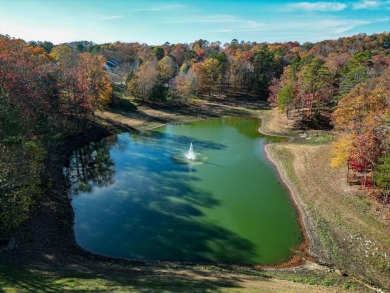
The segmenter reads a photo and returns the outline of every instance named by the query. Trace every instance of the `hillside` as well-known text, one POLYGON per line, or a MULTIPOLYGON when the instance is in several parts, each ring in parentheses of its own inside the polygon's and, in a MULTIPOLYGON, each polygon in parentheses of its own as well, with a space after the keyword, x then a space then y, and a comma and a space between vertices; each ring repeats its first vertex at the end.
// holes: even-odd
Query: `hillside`
POLYGON ((120 42, 100 44, 84 41, 54 45, 47 42, 31 42, 0 35, 0 231, 1 243, 15 242, 14 250, 0 252, 0 286, 6 291, 110 290, 125 291, 154 290, 180 292, 185 288, 201 291, 286 290, 301 292, 328 292, 354 288, 358 291, 388 289, 390 268, 389 217, 390 167, 390 33, 362 34, 314 43, 287 42, 283 43, 232 42, 224 44, 199 40, 189 44, 165 44, 158 46, 120 42), (224 116, 254 116, 262 119, 261 133, 288 137, 288 142, 266 145, 266 152, 270 160, 275 164, 297 207, 310 244, 310 256, 296 254, 306 261, 304 265, 285 269, 175 263, 171 262, 131 262, 111 259, 86 252, 76 245, 73 232, 74 215, 67 192, 63 168, 69 161, 69 152, 82 145, 119 132, 148 130, 173 122, 185 122, 224 116))

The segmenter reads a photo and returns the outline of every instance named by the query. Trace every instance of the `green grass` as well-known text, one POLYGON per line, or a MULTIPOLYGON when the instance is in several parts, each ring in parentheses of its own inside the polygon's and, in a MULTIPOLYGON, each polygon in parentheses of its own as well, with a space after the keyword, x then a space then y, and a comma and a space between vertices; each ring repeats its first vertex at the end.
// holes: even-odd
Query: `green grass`
POLYGON ((284 149, 279 148, 276 146, 277 147, 273 147, 271 152, 272 152, 274 156, 278 158, 281 163, 284 170, 287 176, 295 186, 299 189, 299 180, 293 168, 293 165, 294 155, 290 152, 284 149))
POLYGON ((48 292, 71 291, 73 290, 89 292, 95 292, 109 289, 117 290, 126 289, 130 289, 134 286, 121 286, 112 281, 95 278, 91 279, 75 276, 68 277, 58 276, 54 274, 40 272, 21 269, 8 265, 1 264, 0 269, 0 292, 48 292))
POLYGON ((295 143, 307 145, 321 145, 326 144, 332 142, 335 138, 333 134, 329 131, 309 131, 305 133, 306 137, 301 137, 302 132, 295 132, 294 130, 295 136, 293 142, 295 143))
POLYGON ((287 280, 296 283, 311 285, 316 285, 329 287, 333 287, 333 291, 337 289, 347 289, 356 288, 363 289, 362 285, 346 277, 344 277, 334 272, 316 271, 300 271, 295 273, 293 272, 279 272, 278 271, 267 273, 271 276, 275 278, 287 280))
MULTIPOLYGON (((201 265, 195 266, 177 265, 167 266, 166 269, 175 269, 195 272, 201 278, 196 278, 178 273, 163 273, 164 269, 154 272, 143 271, 143 266, 139 267, 130 274, 116 270, 112 272, 103 271, 99 273, 91 272, 78 272, 66 270, 57 273, 23 269, 6 263, 0 258, 0 292, 82 292, 208 292, 242 292, 243 288, 239 281, 245 279, 245 275, 254 277, 261 281, 272 279, 280 279, 302 284, 328 286, 347 289, 355 287, 362 288, 359 284, 352 281, 333 272, 329 273, 321 271, 303 271, 297 273, 293 271, 261 271, 250 268, 223 267, 211 265, 201 265), (213 280, 205 279, 201 276, 216 276, 213 280)), ((151 267, 145 267, 146 271, 151 267)), ((258 292, 262 292, 260 287, 258 292)))
POLYGON ((370 209, 371 203, 368 199, 362 198, 358 196, 342 196, 342 200, 347 204, 353 207, 358 210, 363 214, 367 213, 370 209))
POLYGON ((126 95, 126 91, 127 89, 125 85, 120 85, 116 84, 114 85, 113 86, 113 99, 112 104, 111 106, 118 109, 126 111, 132 111, 130 112, 137 110, 137 107, 132 97, 126 95))
POLYGON ((0 265, 0 292, 69 292, 148 292, 211 292, 222 291, 240 287, 235 281, 224 278, 217 278, 217 280, 204 280, 173 274, 167 275, 163 273, 144 273, 132 275, 128 275, 117 271, 100 274, 85 272, 86 273, 64 271, 60 273, 52 273, 22 269, 2 262, 0 265))
POLYGON ((130 112, 137 110, 137 106, 134 103, 129 100, 131 99, 123 98, 117 98, 113 100, 112 106, 118 109, 128 111, 132 111, 130 112))

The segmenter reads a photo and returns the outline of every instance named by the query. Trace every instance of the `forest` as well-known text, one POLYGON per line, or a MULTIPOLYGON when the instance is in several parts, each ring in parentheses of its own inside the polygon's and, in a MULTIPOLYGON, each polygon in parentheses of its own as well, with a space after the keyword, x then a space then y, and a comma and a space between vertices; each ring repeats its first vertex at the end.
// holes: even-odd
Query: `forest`
POLYGON ((47 177, 47 162, 50 151, 64 137, 88 131, 93 125, 95 111, 109 107, 115 95, 113 89, 117 85, 125 86, 127 93, 140 103, 169 104, 177 107, 190 102, 193 98, 213 95, 234 97, 239 101, 241 97, 250 96, 263 101, 268 101, 270 106, 277 107, 288 117, 297 119, 299 129, 333 129, 338 139, 333 144, 332 165, 348 167, 348 181, 368 189, 373 196, 385 204, 389 202, 390 170, 390 33, 368 35, 363 34, 332 40, 301 44, 297 42, 273 43, 240 42, 234 38, 230 43, 211 42, 199 40, 189 44, 174 44, 166 43, 160 46, 151 46, 146 44, 118 42, 103 44, 81 41, 57 45, 41 41, 27 42, 4 35, 0 37, 0 233, 14 229, 27 218, 36 203, 52 183, 47 177))

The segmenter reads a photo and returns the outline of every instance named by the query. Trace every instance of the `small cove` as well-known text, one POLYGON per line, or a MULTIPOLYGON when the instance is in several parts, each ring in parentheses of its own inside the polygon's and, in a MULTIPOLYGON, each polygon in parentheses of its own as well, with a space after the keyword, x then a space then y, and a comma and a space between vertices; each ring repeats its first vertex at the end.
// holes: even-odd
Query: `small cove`
POLYGON ((115 257, 140 260, 154 260, 251 264, 274 264, 282 262, 291 257, 293 250, 303 241, 296 211, 290 202, 287 191, 279 179, 274 167, 265 157, 263 144, 281 139, 262 135, 258 131, 260 124, 259 119, 230 117, 184 124, 170 124, 153 131, 137 133, 125 133, 110 137, 75 150, 70 159, 70 166, 66 171, 70 184, 70 194, 75 214, 75 235, 77 243, 85 249, 100 254, 115 257), (187 151, 191 142, 199 159, 195 162, 183 162, 177 159, 187 151))

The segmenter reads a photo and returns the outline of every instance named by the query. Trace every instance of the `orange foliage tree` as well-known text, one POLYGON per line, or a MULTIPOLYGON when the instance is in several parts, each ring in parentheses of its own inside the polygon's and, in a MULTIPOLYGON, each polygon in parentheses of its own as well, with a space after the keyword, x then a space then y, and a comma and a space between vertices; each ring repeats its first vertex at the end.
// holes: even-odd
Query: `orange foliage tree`
POLYGON ((382 76, 367 84, 362 84, 357 86, 345 97, 339 102, 338 109, 334 112, 332 117, 335 128, 343 133, 343 138, 334 144, 334 154, 333 165, 341 164, 347 161, 350 168, 359 173, 363 174, 362 185, 373 185, 377 165, 381 163, 381 158, 386 155, 389 150, 386 143, 390 138, 389 132, 385 129, 389 127, 388 122, 388 118, 390 114, 390 95, 388 79, 389 79, 390 67, 383 72, 382 76), (343 148, 345 152, 338 151, 343 148))

